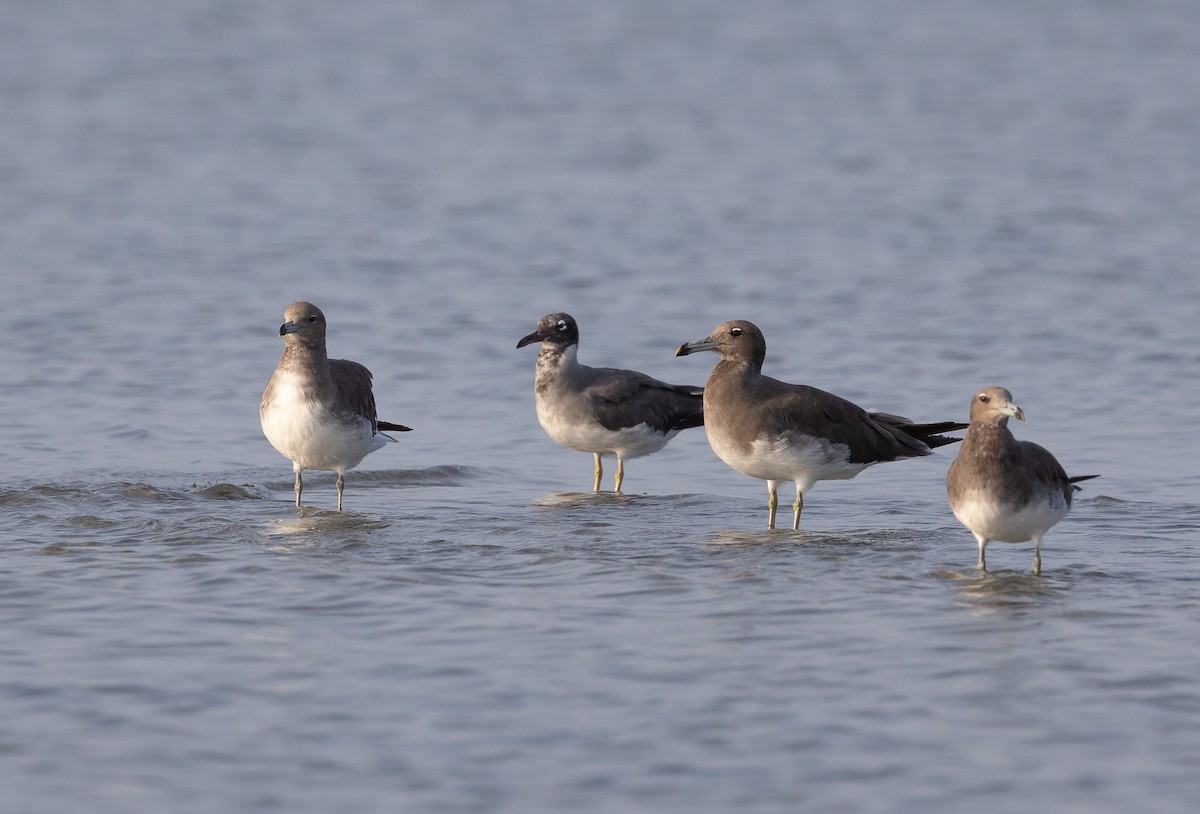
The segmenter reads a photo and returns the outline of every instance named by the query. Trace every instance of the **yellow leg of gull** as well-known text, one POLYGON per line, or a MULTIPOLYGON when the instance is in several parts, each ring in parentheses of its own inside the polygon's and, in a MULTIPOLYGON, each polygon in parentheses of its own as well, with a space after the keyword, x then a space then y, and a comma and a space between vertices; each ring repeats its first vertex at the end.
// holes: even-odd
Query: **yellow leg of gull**
POLYGON ((600 488, 603 469, 602 470, 602 465, 600 453, 595 453, 594 492, 599 492, 600 488))
POLYGON ((803 492, 797 487, 796 499, 793 505, 794 515, 793 530, 798 530, 800 516, 803 508, 803 492))
POLYGON ((623 461, 619 455, 617 461, 617 467, 614 484, 614 493, 620 494, 624 475, 623 470, 623 461))
POLYGON ((294 490, 295 496, 295 504, 297 508, 301 507, 302 483, 302 470, 296 467, 295 472, 294 490))
POLYGON ((768 521, 768 529, 775 529, 775 523, 776 511, 778 503, 777 487, 775 481, 768 481, 769 496, 768 501, 769 516, 768 521))

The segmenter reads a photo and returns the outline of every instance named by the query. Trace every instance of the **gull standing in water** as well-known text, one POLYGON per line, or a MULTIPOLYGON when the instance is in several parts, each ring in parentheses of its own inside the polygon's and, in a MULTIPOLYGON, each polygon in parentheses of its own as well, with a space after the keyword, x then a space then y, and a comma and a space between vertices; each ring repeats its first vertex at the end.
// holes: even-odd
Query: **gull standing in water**
POLYGON ((1003 387, 985 387, 972 398, 969 425, 961 450, 947 472, 947 489, 950 505, 956 518, 974 534, 978 545, 978 568, 986 570, 985 548, 991 540, 1012 543, 1032 541, 1034 545, 1033 575, 1041 574, 1040 543, 1046 531, 1068 515, 1077 482, 1098 476, 1093 475, 1069 477, 1059 462, 1048 450, 1033 442, 1017 440, 1007 426, 1009 418, 1026 419, 1023 410, 1012 402, 1012 393, 1003 387))
POLYGON ((409 427, 378 420, 372 388, 372 373, 358 362, 328 358, 326 348, 326 319, 321 310, 311 303, 300 301, 287 307, 279 332, 285 343, 282 357, 264 391, 260 405, 260 422, 265 436, 275 449, 292 461, 295 475, 294 489, 297 507, 301 506, 302 474, 305 469, 337 471, 337 508, 341 512, 345 471, 359 464, 366 455, 396 440, 381 431, 410 431, 409 427))
POLYGON ((553 313, 540 318, 535 331, 519 340, 517 349, 538 341, 542 345, 536 361, 535 389, 536 409, 539 422, 553 440, 572 449, 595 454, 594 491, 599 492, 602 478, 602 456, 616 456, 617 462, 613 492, 620 493, 624 475, 624 460, 647 455, 663 448, 681 429, 703 425, 702 388, 667 384, 637 371, 586 366, 577 360, 579 332, 576 320, 567 313, 553 313))
POLYGON ((869 412, 840 397, 812 387, 782 382, 761 373, 766 353, 764 334, 752 323, 738 319, 718 325, 708 337, 683 344, 676 350, 677 357, 703 351, 715 351, 720 358, 704 386, 705 427, 712 450, 729 466, 749 476, 768 481, 768 528, 775 528, 778 483, 792 480, 797 488, 792 529, 798 529, 804 494, 819 480, 851 478, 875 463, 929 455, 932 448, 962 440, 938 434, 964 428, 966 424, 950 421, 919 425, 905 418, 884 413, 869 412))

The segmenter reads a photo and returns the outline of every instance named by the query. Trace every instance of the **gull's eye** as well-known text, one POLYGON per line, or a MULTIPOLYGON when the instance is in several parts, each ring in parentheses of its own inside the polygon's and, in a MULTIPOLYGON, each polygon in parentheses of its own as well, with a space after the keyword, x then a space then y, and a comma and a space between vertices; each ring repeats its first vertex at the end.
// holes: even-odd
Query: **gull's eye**
POLYGON ((731 335, 736 337, 744 335, 744 330, 740 328, 735 327, 730 330, 731 335))
POLYGON ((982 403, 986 404, 990 402, 990 397, 986 394, 980 394, 977 399, 982 403))
POLYGON ((308 322, 313 323, 317 323, 318 319, 316 315, 310 315, 308 318, 308 322))
POLYGON ((560 333, 564 333, 568 330, 568 326, 565 320, 560 320, 557 324, 557 329, 560 333))

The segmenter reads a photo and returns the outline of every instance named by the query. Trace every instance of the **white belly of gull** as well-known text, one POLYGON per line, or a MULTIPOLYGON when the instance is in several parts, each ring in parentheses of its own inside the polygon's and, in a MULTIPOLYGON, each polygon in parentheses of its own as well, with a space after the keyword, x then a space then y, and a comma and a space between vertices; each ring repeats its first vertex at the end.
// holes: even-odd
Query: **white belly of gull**
POLYGON ((849 458, 849 447, 811 436, 802 436, 802 440, 757 438, 748 451, 709 430, 709 440, 714 452, 727 464, 738 471, 755 478, 771 481, 795 481, 803 491, 819 480, 851 479, 871 463, 850 463, 849 458))
POLYGON ((603 455, 619 455, 625 459, 632 459, 653 453, 663 448, 678 431, 674 430, 664 433, 654 429, 645 423, 618 430, 609 430, 592 420, 572 420, 563 416, 561 411, 547 409, 539 398, 537 406, 537 414, 539 422, 548 435, 559 444, 578 451, 597 453, 603 455))
POLYGON ((276 383, 276 399, 262 414, 262 430, 272 446, 302 469, 341 471, 356 466, 368 454, 386 445, 388 439, 381 434, 373 434, 369 421, 360 417, 347 420, 333 414, 322 403, 302 398, 302 391, 286 378, 276 383))
POLYGON ((1049 499, 1035 500, 1020 508, 997 501, 985 492, 972 492, 951 507, 956 518, 971 531, 987 540, 1014 543, 1029 541, 1036 534, 1041 534, 1067 516, 1069 508, 1061 495, 1053 495, 1049 499))

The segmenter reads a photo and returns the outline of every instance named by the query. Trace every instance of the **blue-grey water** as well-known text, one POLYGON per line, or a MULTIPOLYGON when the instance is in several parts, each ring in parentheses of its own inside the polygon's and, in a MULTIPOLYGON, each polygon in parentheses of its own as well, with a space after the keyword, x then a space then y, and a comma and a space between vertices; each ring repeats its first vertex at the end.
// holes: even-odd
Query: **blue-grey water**
POLYGON ((6 812, 1193 812, 1200 797, 1200 328, 1200 7, 1191 1, 606 2, 6 0, 0 4, 0 424, 0 807, 6 812), (677 383, 701 383, 716 357, 673 358, 674 347, 733 317, 756 321, 768 337, 767 373, 921 420, 963 418, 976 387, 1006 385, 1029 417, 1015 431, 1052 449, 1072 474, 1098 474, 1044 544, 1044 577, 1030 576, 1030 546, 993 545, 987 574, 975 571, 975 542, 947 509, 943 478, 955 446, 932 458, 885 465, 811 491, 799 533, 766 530, 765 486, 721 464, 698 429, 626 467, 626 496, 591 495, 591 457, 553 445, 533 416, 533 348, 514 349, 541 314, 558 309, 579 318, 584 362, 638 369, 677 383), (303 297, 326 310, 332 353, 370 366, 381 416, 416 428, 347 475, 346 513, 336 514, 332 475, 310 473, 303 511, 291 506, 291 467, 260 435, 257 400, 279 356, 282 308, 303 297))

